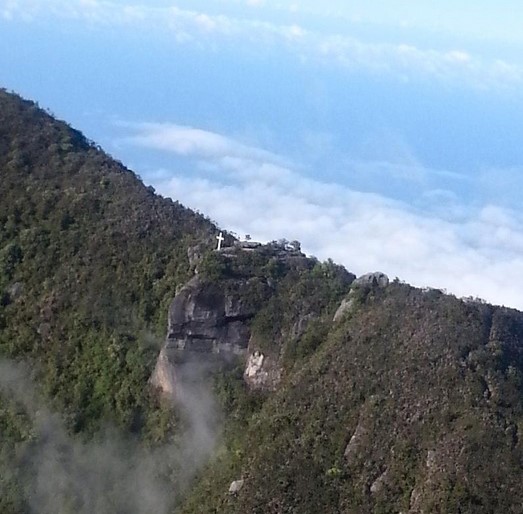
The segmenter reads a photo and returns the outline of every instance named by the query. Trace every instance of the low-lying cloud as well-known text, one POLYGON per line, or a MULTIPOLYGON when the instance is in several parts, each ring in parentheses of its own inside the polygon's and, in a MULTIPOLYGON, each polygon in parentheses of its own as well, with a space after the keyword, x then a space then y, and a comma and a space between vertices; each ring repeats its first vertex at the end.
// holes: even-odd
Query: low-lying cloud
POLYGON ((178 434, 178 442, 148 449, 137 441, 125 438, 114 429, 99 434, 90 441, 83 441, 77 437, 73 437, 66 431, 60 418, 49 410, 36 392, 26 367, 8 360, 0 360, 0 396, 21 406, 33 424, 31 437, 24 445, 18 444, 17 461, 11 463, 12 473, 16 473, 31 512, 42 514, 57 514, 74 512, 78 514, 166 514, 172 511, 173 501, 188 485, 196 472, 208 459, 214 448, 219 427, 216 405, 199 368, 193 367, 182 370, 180 377, 180 392, 177 402, 185 420, 183 431, 178 434))
POLYGON ((243 144, 231 138, 209 131, 187 126, 170 123, 155 123, 127 124, 121 123, 123 127, 134 129, 139 133, 122 141, 145 147, 171 152, 183 156, 189 156, 201 158, 219 158, 223 157, 238 158, 277 163, 283 160, 274 154, 256 147, 243 144))
MULTIPOLYGON (((241 143, 235 151, 233 139, 227 138, 228 143, 215 153, 192 154, 187 163, 192 172, 185 175, 164 170, 143 174, 146 181, 152 183, 161 194, 172 197, 208 215, 222 226, 241 235, 248 234, 262 242, 282 237, 300 240, 305 251, 322 259, 332 258, 356 273, 380 270, 418 286, 443 288, 459 296, 476 296, 495 303, 523 308, 523 216, 517 211, 489 201, 473 206, 461 203, 454 193, 441 189, 427 190, 418 205, 411 205, 376 194, 357 191, 339 184, 329 183, 302 175, 291 167, 264 160, 264 151, 245 152, 241 143), (431 202, 439 203, 435 208, 428 208, 431 202)), ((163 148, 178 153, 175 147, 163 148)), ((162 129, 155 137, 162 138, 162 129)))

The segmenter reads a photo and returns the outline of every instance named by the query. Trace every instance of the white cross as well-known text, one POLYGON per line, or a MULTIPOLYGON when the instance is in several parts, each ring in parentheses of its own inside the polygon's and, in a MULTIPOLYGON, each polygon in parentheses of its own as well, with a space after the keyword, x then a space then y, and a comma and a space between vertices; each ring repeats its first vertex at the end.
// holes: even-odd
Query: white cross
POLYGON ((220 233, 216 238, 218 241, 217 251, 221 249, 221 245, 224 240, 224 238, 222 234, 222 232, 220 232, 220 233))

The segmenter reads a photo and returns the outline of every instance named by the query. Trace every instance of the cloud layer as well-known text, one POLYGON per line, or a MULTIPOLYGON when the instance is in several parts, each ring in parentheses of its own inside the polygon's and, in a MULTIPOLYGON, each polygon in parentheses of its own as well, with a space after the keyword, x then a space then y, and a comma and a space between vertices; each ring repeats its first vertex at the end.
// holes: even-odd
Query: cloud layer
POLYGON ((450 216, 445 207, 450 192, 432 191, 440 203, 441 216, 390 199, 382 195, 360 192, 341 185, 305 177, 290 166, 280 162, 269 152, 249 146, 230 138, 202 130, 173 128, 173 125, 145 124, 129 141, 143 146, 192 157, 186 163, 192 173, 183 175, 167 169, 144 174, 145 180, 152 183, 160 193, 174 198, 207 214, 222 226, 241 235, 249 234, 262 242, 282 237, 301 240, 304 250, 322 259, 332 258, 356 273, 380 270, 419 286, 444 288, 459 296, 477 296, 495 303, 523 308, 523 217, 515 211, 488 203, 476 208, 461 208, 458 216, 450 216))
POLYGON ((171 6, 102 0, 0 0, 0 19, 41 23, 50 22, 79 23, 82 28, 89 27, 115 30, 146 31, 150 34, 164 33, 170 35, 174 42, 207 45, 212 49, 218 43, 231 43, 256 52, 275 50, 289 52, 298 59, 337 65, 349 71, 363 71, 373 74, 388 74, 404 81, 434 79, 448 85, 481 89, 499 89, 514 88, 523 82, 523 66, 502 58, 487 57, 472 53, 461 48, 439 49, 418 46, 408 42, 391 43, 380 40, 374 34, 370 39, 354 35, 350 30, 342 31, 328 26, 321 29, 306 25, 304 20, 293 21, 292 17, 284 23, 275 21, 275 16, 262 16, 263 2, 254 2, 246 13, 238 14, 222 5, 224 14, 208 10, 187 9, 171 6))
MULTIPOLYGON (((219 430, 217 407, 203 369, 193 366, 184 368, 177 377, 180 381, 177 402, 186 430, 179 429, 176 442, 151 448, 123 436, 115 430, 108 430, 87 441, 69 434, 58 416, 47 409, 30 378, 28 367, 0 358, 0 394, 4 404, 16 406, 17 411, 27 415, 32 424, 31 435, 28 441, 18 443, 10 471, 16 477, 32 512, 43 514, 55 514, 59 512, 75 512, 79 514, 111 514, 118 512, 133 514, 166 514, 172 511, 173 499, 186 488, 196 473, 212 454, 219 430)), ((0 479, 0 495, 4 485, 0 479)))
MULTIPOLYGON (((186 72, 216 64, 217 74, 199 75, 177 91, 177 105, 137 116, 162 119, 165 111, 188 125, 149 123, 122 127, 130 133, 124 142, 130 147, 174 154, 183 169, 156 171, 139 170, 158 190, 210 215, 224 227, 264 240, 282 237, 301 239, 305 249, 321 258, 333 257, 357 273, 379 268, 419 285, 445 287, 459 295, 477 295, 493 301, 523 307, 521 291, 521 221, 519 192, 523 186, 520 152, 510 150, 517 147, 520 126, 516 115, 521 101, 503 103, 500 99, 520 99, 523 70, 520 58, 496 57, 497 47, 477 44, 473 49, 415 35, 408 27, 391 37, 380 34, 379 25, 337 20, 343 2, 332 2, 321 20, 302 13, 320 9, 316 3, 236 0, 217 2, 198 0, 173 3, 158 0, 147 3, 130 0, 0 0, 0 23, 32 23, 87 32, 116 34, 120 41, 146 33, 151 40, 157 37, 169 56, 173 47, 190 63, 179 68, 186 72), (328 174, 346 185, 333 184, 285 158, 234 135, 225 135, 197 127, 208 122, 234 130, 273 131, 274 137, 297 158, 319 163, 329 159, 333 170, 328 174), (250 82, 235 81, 244 71, 239 64, 249 62, 262 71, 250 82), (238 113, 249 113, 248 128, 243 120, 225 123, 238 93, 238 113), (326 81, 343 77, 340 91, 311 83, 316 75, 326 81), (288 56, 308 73, 285 76, 288 56), (212 81, 222 73, 222 64, 234 70, 225 86, 212 81), (357 137, 367 138, 371 151, 358 153, 357 137), (274 97, 256 90, 256 80, 277 93, 274 97), (281 103, 274 105, 280 84, 293 86, 281 93, 281 103), (417 155, 436 166, 450 169, 427 169, 417 155), (194 65, 192 59, 201 50, 206 59, 194 65), (472 94, 471 89, 490 89, 496 93, 472 94), (276 72, 266 62, 284 63, 276 72), (276 114, 271 118, 260 116, 257 110, 276 114), (342 130, 344 124, 354 123, 354 131, 342 130), (395 133, 406 134, 408 142, 396 137, 395 133), (228 62, 229 54, 243 58, 228 62), (357 84, 346 94, 346 84, 357 84), (512 95, 497 94, 508 90, 517 92, 512 95), (365 187, 373 181, 383 187, 365 187), (393 88, 400 82, 401 96, 393 88), (402 198, 407 204, 389 198, 402 198), (286 102, 293 108, 285 112, 286 102)), ((155 80, 138 91, 154 95, 155 80)), ((389 4, 382 17, 396 18, 389 4)), ((168 59, 159 70, 175 67, 168 59)))

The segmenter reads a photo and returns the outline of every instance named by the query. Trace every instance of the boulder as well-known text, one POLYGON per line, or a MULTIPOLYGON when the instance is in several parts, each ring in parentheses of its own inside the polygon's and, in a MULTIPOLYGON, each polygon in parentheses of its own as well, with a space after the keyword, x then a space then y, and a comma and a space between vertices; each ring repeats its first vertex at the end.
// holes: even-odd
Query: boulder
POLYGON ((363 275, 354 280, 353 285, 363 287, 387 287, 389 283, 389 279, 387 275, 381 272, 371 272, 363 275))
POLYGON ((244 485, 244 480, 237 480, 235 481, 234 481, 230 484, 229 491, 230 494, 237 494, 240 492, 244 485))

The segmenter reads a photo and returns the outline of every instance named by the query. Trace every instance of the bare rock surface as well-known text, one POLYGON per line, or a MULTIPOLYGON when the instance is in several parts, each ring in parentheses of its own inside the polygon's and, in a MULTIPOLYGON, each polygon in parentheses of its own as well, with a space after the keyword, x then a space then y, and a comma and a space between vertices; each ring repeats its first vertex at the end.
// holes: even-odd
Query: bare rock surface
POLYGON ((281 381, 282 371, 280 364, 271 356, 266 356, 262 353, 258 351, 254 351, 248 358, 244 374, 244 380, 251 390, 263 390, 268 391, 275 390, 281 381))
POLYGON ((353 298, 348 297, 350 298, 344 299, 343 299, 335 314, 333 318, 333 322, 337 322, 341 320, 344 316, 346 314, 351 310, 354 304, 354 302, 353 298))
MULTIPOLYGON (((242 279, 230 280, 224 283, 206 281, 197 274, 178 293, 171 304, 169 311, 167 336, 165 344, 159 356, 151 381, 152 385, 158 388, 167 395, 173 395, 175 390, 175 368, 177 363, 194 358, 205 361, 224 362, 228 361, 234 356, 246 355, 250 336, 249 322, 256 313, 256 307, 249 299, 250 280, 242 279)), ((261 289, 268 294, 268 285, 261 289)))
POLYGON ((361 276, 354 280, 353 285, 357 286, 361 286, 365 287, 366 286, 370 287, 374 286, 383 287, 387 287, 389 283, 389 278, 385 273, 379 272, 371 272, 373 273, 368 273, 361 276))
POLYGON ((244 485, 244 480, 237 480, 235 481, 234 481, 230 484, 229 491, 230 494, 237 494, 240 492, 244 485))
POLYGON ((169 312, 167 339, 165 349, 180 349, 193 352, 200 352, 217 354, 222 352, 238 354, 245 353, 249 341, 250 333, 246 322, 254 316, 256 311, 246 300, 248 283, 239 280, 234 282, 228 290, 224 289, 223 284, 203 281, 199 276, 194 276, 176 296, 171 305, 169 312))

